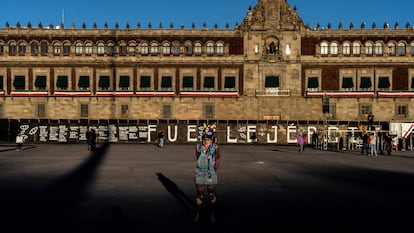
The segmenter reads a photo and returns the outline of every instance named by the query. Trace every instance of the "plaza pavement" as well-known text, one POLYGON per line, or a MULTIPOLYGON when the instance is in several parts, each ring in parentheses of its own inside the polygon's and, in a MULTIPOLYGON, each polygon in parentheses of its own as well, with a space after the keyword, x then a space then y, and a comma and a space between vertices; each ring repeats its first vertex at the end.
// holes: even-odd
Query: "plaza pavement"
POLYGON ((366 157, 357 152, 337 152, 306 149, 304 155, 299 155, 294 146, 246 145, 221 145, 222 157, 219 172, 219 185, 217 189, 217 223, 210 223, 206 217, 207 208, 203 208, 202 219, 197 224, 191 221, 194 211, 195 190, 193 181, 195 145, 167 145, 163 148, 145 144, 101 144, 96 154, 89 154, 85 144, 41 144, 37 145, 26 145, 21 152, 12 148, 0 147, 0 232, 8 233, 15 232, 93 233, 154 232, 198 232, 221 233, 250 232, 254 233, 295 232, 413 232, 414 194, 414 152, 398 152, 392 156, 366 157))

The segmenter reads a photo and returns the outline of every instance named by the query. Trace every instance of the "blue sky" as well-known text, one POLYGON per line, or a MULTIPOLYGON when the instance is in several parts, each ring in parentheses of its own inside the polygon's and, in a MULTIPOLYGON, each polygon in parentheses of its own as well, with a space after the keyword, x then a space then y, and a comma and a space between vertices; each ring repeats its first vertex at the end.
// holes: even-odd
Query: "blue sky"
MULTIPOLYGON (((179 28, 183 22, 186 28, 190 28, 193 21, 197 28, 201 28, 204 22, 211 29, 216 22, 220 28, 224 28, 227 22, 233 28, 236 22, 240 24, 245 17, 249 6, 255 6, 258 0, 154 0, 149 1, 137 0, 41 0, 21 0, 17 2, 8 0, 1 3, 2 11, 0 15, 0 28, 3 28, 6 22, 13 26, 18 22, 24 27, 29 22, 35 27, 40 21, 45 27, 52 23, 56 26, 64 19, 65 27, 70 27, 73 21, 77 29, 81 27, 82 23, 86 23, 87 28, 92 28, 93 22, 97 23, 98 28, 102 28, 105 22, 113 29, 116 22, 124 29, 127 22, 132 28, 136 28, 138 21, 144 29, 150 22, 155 29, 161 22, 165 29, 173 22, 174 28, 179 28)), ((296 6, 303 21, 314 28, 318 22, 322 27, 331 23, 333 28, 337 28, 340 21, 347 29, 351 21, 357 29, 365 21, 369 29, 374 21, 379 28, 387 21, 392 28, 397 21, 401 27, 405 27, 407 22, 414 26, 414 19, 411 12, 414 8, 414 1, 410 0, 325 0, 287 0, 291 7, 296 6)))

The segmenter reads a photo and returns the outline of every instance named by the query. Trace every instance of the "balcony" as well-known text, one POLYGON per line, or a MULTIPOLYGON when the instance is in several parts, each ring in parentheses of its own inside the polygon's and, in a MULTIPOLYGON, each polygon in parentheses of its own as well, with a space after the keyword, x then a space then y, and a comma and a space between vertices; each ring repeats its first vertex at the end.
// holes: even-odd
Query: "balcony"
POLYGON ((268 89, 264 90, 256 90, 256 96, 265 96, 269 97, 286 96, 290 96, 290 90, 286 90, 272 89, 268 89))
POLYGON ((414 97, 414 91, 378 91, 377 94, 378 97, 394 97, 414 97))
POLYGON ((87 97, 91 96, 91 91, 87 90, 81 91, 67 91, 62 90, 58 91, 55 91, 54 94, 55 97, 87 97))
POLYGON ((47 90, 31 90, 33 91, 27 90, 15 90, 11 92, 11 96, 16 97, 44 97, 49 95, 47 90))
POLYGON ((388 97, 392 98, 401 97, 414 97, 414 91, 307 91, 305 94, 306 97, 325 97, 323 96, 332 97, 388 97))
POLYGON ((181 91, 180 94, 181 97, 238 97, 239 95, 240 94, 236 91, 181 91))
POLYGON ((375 96, 375 92, 373 91, 307 91, 305 94, 306 97, 325 97, 323 96, 332 97, 373 97, 375 96))

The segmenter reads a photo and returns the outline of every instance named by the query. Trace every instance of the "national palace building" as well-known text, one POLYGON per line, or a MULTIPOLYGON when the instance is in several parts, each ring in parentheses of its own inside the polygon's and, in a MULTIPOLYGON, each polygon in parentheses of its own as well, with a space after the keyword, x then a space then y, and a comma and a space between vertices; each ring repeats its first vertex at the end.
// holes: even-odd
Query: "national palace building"
POLYGON ((291 142, 289 127, 318 130, 323 124, 349 128, 365 122, 369 113, 375 115, 375 125, 383 126, 390 122, 412 122, 414 118, 413 112, 414 80, 414 31, 409 23, 402 25, 377 24, 367 25, 343 25, 312 28, 304 24, 295 7, 291 7, 285 0, 259 0, 256 6, 251 7, 240 24, 220 28, 216 25, 203 25, 199 28, 193 25, 175 27, 171 25, 127 25, 121 29, 116 23, 113 29, 106 24, 100 29, 95 23, 90 29, 84 25, 67 27, 50 25, 10 25, 6 23, 0 30, 0 96, 1 140, 12 140, 17 130, 24 130, 29 140, 62 142, 85 140, 84 134, 88 127, 98 127, 101 140, 150 142, 156 139, 155 132, 161 128, 169 130, 169 141, 192 142, 197 135, 197 126, 206 121, 216 123, 223 142, 250 142, 251 134, 256 134, 260 142, 291 142))

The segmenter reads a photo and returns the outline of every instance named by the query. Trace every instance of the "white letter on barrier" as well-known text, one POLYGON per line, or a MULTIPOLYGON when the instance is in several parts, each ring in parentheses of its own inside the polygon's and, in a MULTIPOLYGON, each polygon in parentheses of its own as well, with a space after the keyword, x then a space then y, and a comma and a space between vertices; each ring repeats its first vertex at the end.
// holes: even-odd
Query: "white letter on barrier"
POLYGON ((146 141, 151 142, 151 132, 156 132, 157 125, 149 125, 148 128, 148 140, 146 141))
POLYGON ((231 135, 230 126, 227 126, 227 143, 237 143, 237 138, 233 139, 230 138, 231 135))
POLYGON ((256 126, 247 126, 247 134, 246 132, 247 136, 247 142, 250 143, 252 142, 251 135, 251 133, 256 133, 256 126))
POLYGON ((175 131, 174 138, 171 138, 172 133, 171 132, 171 127, 172 126, 168 125, 168 140, 171 142, 175 142, 177 140, 178 132, 178 127, 176 124, 174 128, 175 131))
POLYGON ((191 138, 191 132, 196 133, 197 133, 197 126, 195 125, 188 125, 187 136, 187 141, 190 142, 197 142, 197 137, 193 138, 191 138))
POLYGON ((309 143, 309 141, 312 142, 312 138, 313 134, 317 132, 317 131, 316 127, 313 126, 309 126, 308 129, 308 138, 307 136, 308 142, 306 143, 309 143))
POLYGON ((339 141, 339 139, 337 135, 338 135, 337 133, 339 132, 339 128, 338 127, 330 126, 328 128, 328 136, 329 142, 333 143, 331 142, 338 143, 339 141), (331 137, 331 131, 334 131, 335 133, 335 134, 334 141, 333 139, 332 141, 333 137, 331 137))
POLYGON ((291 134, 294 133, 296 134, 297 128, 296 126, 288 126, 287 129, 287 135, 286 133, 287 138, 287 142, 290 143, 297 143, 297 139, 295 138, 291 138, 291 134))
POLYGON ((277 143, 277 136, 278 130, 278 126, 273 126, 270 128, 274 129, 274 139, 272 140, 270 139, 270 135, 271 134, 267 133, 267 143, 277 143))

